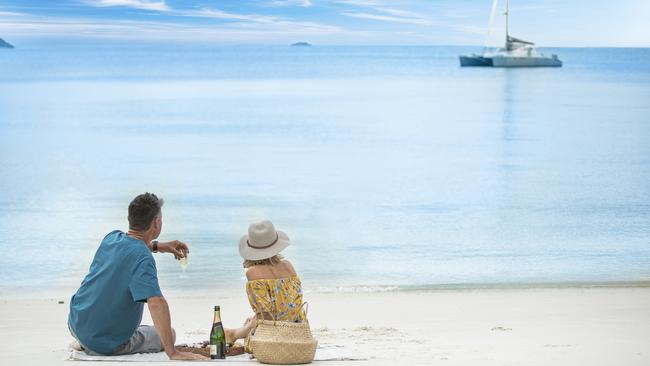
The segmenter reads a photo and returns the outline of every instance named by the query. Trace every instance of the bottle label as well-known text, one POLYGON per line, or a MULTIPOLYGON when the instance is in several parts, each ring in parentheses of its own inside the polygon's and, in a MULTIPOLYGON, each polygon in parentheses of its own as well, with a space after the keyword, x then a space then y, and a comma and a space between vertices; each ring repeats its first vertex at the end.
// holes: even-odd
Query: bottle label
POLYGON ((210 355, 212 356, 216 356, 217 354, 217 346, 215 345, 210 345, 210 355))

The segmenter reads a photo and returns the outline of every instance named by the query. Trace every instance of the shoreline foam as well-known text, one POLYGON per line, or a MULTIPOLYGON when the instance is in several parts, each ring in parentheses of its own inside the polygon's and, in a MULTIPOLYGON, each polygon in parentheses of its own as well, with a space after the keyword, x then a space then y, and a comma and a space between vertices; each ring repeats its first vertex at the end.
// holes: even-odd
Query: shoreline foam
MULTIPOLYGON (((369 285, 347 286, 311 286, 306 282, 304 290, 305 294, 340 294, 405 293, 452 292, 475 291, 506 290, 566 289, 628 288, 650 288, 650 280, 634 280, 632 281, 575 281, 553 282, 512 282, 490 283, 456 283, 406 286, 402 285, 369 285)), ((7 299, 41 300, 46 299, 67 301, 77 289, 72 287, 62 288, 33 288, 0 286, 0 298, 7 299)), ((197 289, 199 288, 186 289, 170 288, 163 285, 162 289, 165 296, 187 298, 201 298, 205 292, 220 293, 224 298, 237 297, 240 289, 239 287, 220 289, 216 288, 197 289)), ((243 283, 241 288, 243 292, 243 283)))

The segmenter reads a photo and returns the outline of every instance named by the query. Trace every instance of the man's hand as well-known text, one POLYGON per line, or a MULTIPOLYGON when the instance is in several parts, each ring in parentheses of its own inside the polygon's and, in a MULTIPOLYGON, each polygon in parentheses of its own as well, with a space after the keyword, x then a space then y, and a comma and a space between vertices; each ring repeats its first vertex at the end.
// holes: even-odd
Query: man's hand
POLYGON ((170 360, 205 360, 208 358, 202 355, 188 352, 181 352, 176 350, 169 356, 170 360))
POLYGON ((168 305, 164 297, 160 296, 156 296, 147 299, 147 302, 151 316, 156 330, 160 338, 161 344, 165 352, 171 360, 202 360, 207 358, 200 355, 179 351, 174 347, 175 339, 175 334, 171 326, 171 322, 168 305))
POLYGON ((171 253, 174 255, 175 259, 179 260, 182 258, 186 257, 189 252, 188 246, 184 243, 175 239, 174 241, 164 242, 158 242, 158 251, 165 253, 171 253))

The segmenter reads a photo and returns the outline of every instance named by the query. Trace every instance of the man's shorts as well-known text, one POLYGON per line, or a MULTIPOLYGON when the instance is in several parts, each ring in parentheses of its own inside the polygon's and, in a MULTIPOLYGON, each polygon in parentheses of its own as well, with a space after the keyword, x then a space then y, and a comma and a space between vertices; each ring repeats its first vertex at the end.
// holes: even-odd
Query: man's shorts
MULTIPOLYGON (((152 353, 164 351, 163 350, 160 338, 154 327, 149 325, 140 325, 129 340, 124 344, 120 346, 109 355, 120 355, 140 353, 152 353)), ((93 351, 81 344, 87 354, 92 355, 101 355, 93 351)), ((77 338, 73 333, 72 335, 77 338)))

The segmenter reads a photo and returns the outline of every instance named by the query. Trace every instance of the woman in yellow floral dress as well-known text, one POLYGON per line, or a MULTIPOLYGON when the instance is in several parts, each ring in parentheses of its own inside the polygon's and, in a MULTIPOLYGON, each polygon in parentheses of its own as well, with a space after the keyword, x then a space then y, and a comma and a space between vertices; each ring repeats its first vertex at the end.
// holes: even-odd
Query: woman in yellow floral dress
MULTIPOLYGON (((249 225, 248 234, 242 237, 239 244, 239 251, 244 260, 244 265, 247 279, 246 290, 251 307, 255 315, 247 320, 243 327, 236 329, 225 329, 227 343, 232 344, 239 339, 247 339, 255 325, 255 318, 260 319, 296 322, 306 321, 306 315, 303 309, 303 296, 301 282, 291 263, 283 258, 279 253, 291 244, 287 234, 276 230, 270 221, 266 220, 249 225)), ((251 352, 246 341, 246 351, 251 352)))

